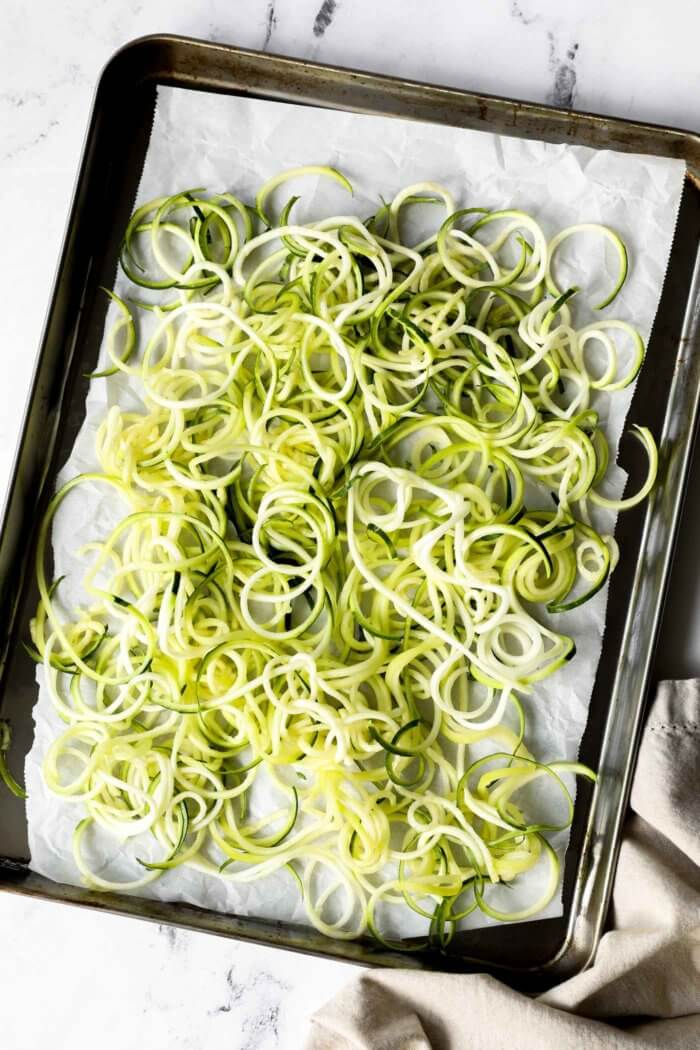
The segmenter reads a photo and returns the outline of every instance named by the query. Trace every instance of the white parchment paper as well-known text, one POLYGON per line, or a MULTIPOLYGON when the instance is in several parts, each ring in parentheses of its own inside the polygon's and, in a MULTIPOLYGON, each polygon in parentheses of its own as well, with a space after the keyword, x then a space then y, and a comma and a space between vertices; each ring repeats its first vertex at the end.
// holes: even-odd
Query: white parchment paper
MULTIPOLYGON (((615 303, 599 316, 630 320, 647 342, 657 308, 677 217, 684 175, 683 161, 522 140, 448 127, 167 88, 161 89, 137 203, 185 189, 229 190, 250 201, 261 183, 281 170, 306 164, 326 164, 340 168, 354 184, 353 197, 327 180, 304 179, 294 217, 301 221, 333 214, 371 215, 382 196, 388 198, 405 185, 423 180, 439 181, 452 191, 458 206, 518 207, 534 214, 548 235, 577 222, 599 222, 615 227, 628 245, 631 263, 630 277, 615 303)), ((551 625, 576 638, 577 658, 535 688, 527 702, 528 746, 542 761, 577 757, 601 649, 608 589, 576 611, 559 615, 551 625)), ((56 881, 81 884, 71 851, 71 833, 82 815, 81 808, 47 792, 40 770, 48 746, 65 727, 55 713, 39 672, 35 742, 26 762, 31 867, 56 881)), ((182 901, 243 915, 305 922, 298 892, 286 874, 239 887, 181 867, 140 892, 145 896, 182 901)), ((80 579, 84 568, 74 551, 115 524, 115 510, 104 487, 82 488, 66 501, 56 520, 53 535, 56 574, 67 574, 67 586, 80 579)), ((139 407, 138 389, 121 375, 91 383, 84 423, 60 480, 97 468, 93 436, 109 404, 139 407)), ((614 281, 618 262, 601 237, 573 237, 561 254, 561 287, 574 281, 585 290, 587 303, 599 301, 614 281)), ((126 845, 105 838, 96 843, 91 861, 110 878, 133 879, 143 873, 132 858, 146 848, 137 840, 126 845)), ((601 396, 595 404, 604 422, 614 459, 633 392, 632 387, 611 397, 601 396)), ((517 881, 502 903, 511 910, 534 900, 541 875, 534 873, 517 881)), ((609 492, 622 493, 626 475, 613 466, 609 492)), ((394 932, 416 933, 415 916, 407 911, 406 922, 394 932)), ((557 896, 542 916, 561 915, 561 898, 557 896)), ((553 841, 561 857, 565 854, 566 834, 553 841)), ((476 912, 470 925, 486 925, 490 921, 476 912)), ((599 522, 610 531, 614 526, 613 515, 599 522)), ((118 276, 115 287, 126 293, 127 283, 118 276)), ((284 196, 298 191, 288 184, 284 196)))

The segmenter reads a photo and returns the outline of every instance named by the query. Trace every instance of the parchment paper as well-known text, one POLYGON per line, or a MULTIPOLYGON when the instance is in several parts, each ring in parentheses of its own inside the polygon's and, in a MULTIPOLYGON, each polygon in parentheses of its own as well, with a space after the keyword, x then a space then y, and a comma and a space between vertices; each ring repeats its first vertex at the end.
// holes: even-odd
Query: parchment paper
MULTIPOLYGON (((263 181, 281 170, 305 164, 328 164, 340 168, 354 184, 354 197, 324 179, 286 186, 286 194, 302 192, 294 217, 301 221, 333 214, 371 215, 381 195, 389 199, 400 187, 422 180, 438 181, 452 190, 458 206, 519 207, 535 215, 548 235, 577 222, 600 222, 614 227, 628 243, 632 268, 627 282, 616 302, 599 316, 630 320, 647 341, 658 305, 685 176, 682 161, 522 140, 448 127, 167 88, 161 89, 137 203, 187 188, 228 189, 248 201, 263 181)), ((527 701, 529 748, 542 760, 577 757, 601 649, 608 588, 578 611, 559 615, 553 627, 576 638, 577 658, 536 687, 527 701)), ((31 867, 54 880, 81 884, 71 853, 71 834, 83 811, 46 791, 41 774, 43 755, 64 726, 56 715, 39 673, 39 699, 35 710, 36 736, 26 766, 31 867)), ((305 922, 298 892, 286 874, 238 887, 188 869, 177 869, 140 892, 145 896, 182 901, 237 914, 305 922)), ((77 585, 83 571, 74 551, 115 524, 115 512, 102 486, 91 491, 81 485, 80 494, 67 500, 55 522, 53 537, 56 574, 66 574, 68 587, 77 585)), ((585 290, 588 304, 599 301, 615 279, 618 259, 599 237, 573 237, 561 254, 561 288, 574 281, 585 290)), ((97 468, 93 436, 109 404, 138 407, 138 390, 121 376, 91 383, 84 424, 60 480, 97 468)), ((92 859, 109 878, 133 879, 143 873, 131 858, 148 848, 136 839, 125 845, 102 837, 92 859)), ((613 463, 633 392, 632 387, 611 397, 601 395, 596 402, 610 442, 613 463)), ((512 910, 533 901, 541 876, 533 872, 510 887, 502 904, 512 910)), ((613 466, 609 493, 622 493, 626 475, 613 466)), ((409 912, 394 932, 416 933, 415 917, 409 912)), ((561 898, 557 895, 542 917, 562 914, 561 898)), ((568 836, 562 833, 553 841, 562 859, 568 836)), ((614 515, 598 520, 605 530, 614 528, 614 515)), ((487 925, 490 921, 477 912, 470 925, 487 925)), ((583 307, 576 305, 578 324, 588 320, 583 307)), ((120 276, 114 286, 124 294, 128 287, 120 276)))

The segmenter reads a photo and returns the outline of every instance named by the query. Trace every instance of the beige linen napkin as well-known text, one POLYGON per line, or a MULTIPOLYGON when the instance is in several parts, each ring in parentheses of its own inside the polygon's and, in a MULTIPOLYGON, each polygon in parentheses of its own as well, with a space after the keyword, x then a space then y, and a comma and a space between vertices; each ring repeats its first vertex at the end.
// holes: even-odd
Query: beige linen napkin
POLYGON ((373 971, 365 972, 314 1016, 305 1050, 539 1050, 553 1046, 559 1050, 652 1050, 700 1050, 700 681, 661 682, 644 733, 615 884, 611 930, 603 936, 593 967, 533 1000, 486 975, 457 975, 408 971, 373 971))

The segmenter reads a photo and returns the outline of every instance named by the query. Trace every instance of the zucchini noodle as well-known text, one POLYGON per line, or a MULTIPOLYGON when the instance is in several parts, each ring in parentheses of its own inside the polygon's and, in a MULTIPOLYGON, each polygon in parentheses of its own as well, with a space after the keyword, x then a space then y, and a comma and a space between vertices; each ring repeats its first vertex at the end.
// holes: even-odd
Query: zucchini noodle
POLYGON ((576 328, 573 310, 585 293, 556 285, 554 257, 564 239, 585 231, 613 241, 621 271, 602 307, 614 299, 627 274, 627 252, 614 231, 591 223, 572 226, 548 240, 536 219, 520 210, 457 209, 448 190, 429 182, 405 188, 364 222, 345 214, 303 224, 294 221, 295 196, 275 213, 274 202, 292 177, 331 178, 351 192, 350 182, 336 170, 314 166, 280 174, 261 187, 252 207, 230 194, 188 190, 138 207, 125 232, 120 264, 135 289, 127 301, 110 292, 118 316, 106 343, 109 363, 92 377, 110 384, 123 373, 139 388, 140 408, 109 407, 96 436, 99 470, 73 478, 54 495, 41 525, 36 566, 40 598, 29 645, 65 727, 45 756, 47 787, 80 810, 72 847, 82 879, 92 889, 137 891, 182 865, 237 884, 286 871, 314 926, 332 938, 371 936, 398 949, 446 948, 462 920, 478 909, 497 921, 520 921, 538 913, 557 893, 561 866, 547 835, 570 826, 573 776, 596 777, 578 762, 539 763, 526 746, 526 706, 538 683, 575 657, 575 640, 543 622, 586 602, 604 586, 618 558, 615 541, 595 528, 595 508, 623 509, 637 505, 654 486, 658 453, 649 430, 634 429, 648 457, 648 477, 636 495, 614 501, 601 492, 610 455, 596 405, 634 381, 643 361, 644 343, 630 324, 607 318, 576 328), (100 489, 120 511, 116 526, 83 548, 82 599, 70 604, 49 571, 51 525, 66 497, 100 489), (98 830, 139 844, 131 881, 115 881, 90 866, 87 841, 98 830), (514 881, 541 864, 541 893, 529 906, 506 912, 494 902, 493 886, 514 881), (523 789, 536 780, 558 795, 566 815, 560 824, 536 817, 523 789), (434 216, 434 232, 412 247, 405 242, 406 213, 418 203, 434 216), (425 924, 424 937, 398 941, 390 936, 392 908, 409 909, 425 924))

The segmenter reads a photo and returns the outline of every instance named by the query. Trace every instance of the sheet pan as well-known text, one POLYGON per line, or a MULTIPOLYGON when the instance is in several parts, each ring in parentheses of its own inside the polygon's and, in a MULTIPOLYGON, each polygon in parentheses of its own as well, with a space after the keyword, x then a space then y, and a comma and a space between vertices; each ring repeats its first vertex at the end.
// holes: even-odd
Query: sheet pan
MULTIPOLYGON (((50 882, 29 871, 23 803, 3 795, 0 805, 0 889, 118 912, 158 921, 366 963, 460 970, 489 969, 523 988, 543 987, 583 968, 591 959, 604 924, 643 713, 652 657, 681 509, 698 409, 700 378, 700 138, 685 132, 536 106, 172 37, 149 37, 129 45, 109 62, 98 85, 72 208, 0 535, 0 714, 11 719, 16 734, 12 760, 16 769, 31 745, 34 666, 19 645, 36 600, 31 571, 36 526, 83 417, 86 389, 83 374, 94 367, 104 320, 105 298, 96 293, 99 285, 112 285, 120 235, 130 213, 148 140, 157 85, 166 84, 438 122, 525 137, 679 157, 686 161, 688 176, 664 290, 648 353, 655 367, 643 369, 628 421, 645 420, 661 441, 660 483, 650 504, 620 518, 617 535, 626 555, 612 581, 605 641, 580 757, 600 770, 598 787, 579 789, 565 877, 563 917, 466 933, 455 938, 448 955, 430 952, 405 956, 365 943, 333 942, 307 927, 218 914, 193 907, 91 892, 50 882)), ((623 446, 621 461, 633 483, 644 465, 633 449, 623 446)))

